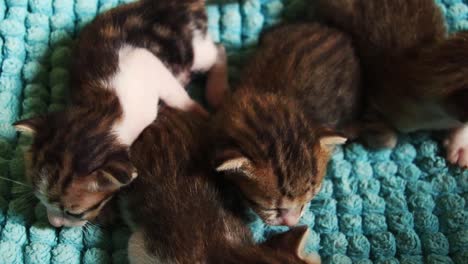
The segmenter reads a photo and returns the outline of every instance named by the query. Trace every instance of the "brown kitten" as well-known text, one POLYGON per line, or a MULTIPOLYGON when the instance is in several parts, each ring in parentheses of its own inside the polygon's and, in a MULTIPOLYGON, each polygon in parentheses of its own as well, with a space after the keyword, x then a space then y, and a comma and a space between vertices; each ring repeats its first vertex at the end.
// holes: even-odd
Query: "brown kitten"
POLYGON ((274 237, 263 245, 255 245, 249 229, 241 219, 227 207, 225 193, 221 191, 220 186, 208 161, 203 156, 210 144, 206 132, 209 124, 207 119, 197 114, 182 112, 175 109, 163 108, 158 119, 142 133, 131 149, 132 160, 140 173, 138 178, 121 192, 122 209, 133 232, 129 242, 129 258, 131 263, 176 263, 180 264, 205 263, 209 264, 228 263, 275 263, 306 264, 319 263, 318 257, 304 256, 303 250, 307 235, 307 227, 300 227, 274 237))
POLYGON ((465 60, 468 54, 467 32, 460 32, 447 37, 443 16, 433 0, 324 0, 319 2, 318 12, 328 21, 352 35, 356 43, 358 53, 362 61, 367 100, 370 110, 378 113, 395 128, 403 132, 409 132, 419 130, 442 130, 449 129, 453 131, 446 142, 448 160, 464 167, 468 166, 468 113, 466 106, 468 99, 467 81, 468 65, 465 60))
POLYGON ((246 68, 240 84, 215 117, 214 158, 216 167, 239 188, 245 199, 266 223, 273 225, 295 225, 299 220, 305 206, 320 189, 322 180, 325 174, 328 161, 334 146, 345 143, 346 139, 340 135, 359 115, 360 87, 360 67, 349 37, 339 31, 317 24, 292 24, 277 26, 263 35, 258 51, 246 68))
POLYGON ((95 217, 106 202, 122 187, 134 180, 137 175, 129 159, 128 149, 140 132, 156 118, 159 99, 169 106, 185 110, 205 111, 189 97, 183 86, 188 82, 192 71, 204 71, 221 66, 216 63, 218 50, 207 33, 204 0, 144 0, 118 7, 100 15, 82 31, 76 47, 72 70, 72 104, 67 110, 15 123, 18 130, 33 132, 34 142, 31 149, 31 180, 38 198, 47 206, 50 223, 55 226, 81 225, 95 217))

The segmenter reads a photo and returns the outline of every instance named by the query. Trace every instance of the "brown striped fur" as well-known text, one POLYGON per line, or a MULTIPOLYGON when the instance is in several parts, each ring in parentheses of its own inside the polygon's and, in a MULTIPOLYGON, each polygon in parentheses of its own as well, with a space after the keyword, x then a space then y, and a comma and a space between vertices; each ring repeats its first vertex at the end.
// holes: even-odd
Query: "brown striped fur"
POLYGON ((461 32, 447 38, 443 16, 433 0, 324 0, 318 2, 318 13, 328 22, 352 35, 362 62, 367 101, 369 111, 374 113, 375 119, 384 120, 397 129, 404 132, 426 129, 447 129, 455 127, 468 120, 466 105, 468 99, 467 84, 468 65, 465 60, 468 54, 467 32, 461 32))
POLYGON ((215 117, 215 166, 236 184, 257 213, 269 224, 294 224, 305 206, 319 190, 333 146, 345 142, 338 132, 342 131, 356 119, 359 113, 360 89, 360 71, 359 64, 348 36, 336 30, 317 24, 292 24, 278 26, 263 34, 258 52, 246 67, 241 83, 228 101, 215 117), (296 213, 295 221, 281 221, 281 215, 288 212, 296 213))
POLYGON ((404 132, 423 130, 451 130, 443 144, 446 148, 448 161, 463 167, 468 167, 468 150, 467 133, 468 111, 466 105, 468 101, 468 65, 466 61, 468 50, 467 32, 460 32, 447 36, 442 14, 433 0, 320 0, 317 12, 327 21, 352 35, 362 62, 367 101, 367 115, 372 114, 371 120, 363 120, 366 124, 363 128, 367 139, 378 147, 385 146, 393 146, 396 141, 394 129, 404 132), (378 127, 376 134, 371 127, 369 134, 369 121, 371 126, 378 127))
POLYGON ((128 184, 136 177, 136 173, 129 159, 128 146, 120 145, 111 129, 113 123, 122 118, 122 110, 117 96, 105 80, 117 73, 119 48, 126 44, 147 49, 162 61, 184 85, 189 81, 190 71, 194 58, 194 52, 192 48, 193 31, 198 30, 206 35, 206 17, 203 0, 145 0, 118 7, 102 14, 82 30, 75 51, 71 73, 72 104, 67 110, 15 123, 18 129, 34 133, 34 142, 31 148, 30 176, 37 195, 44 204, 71 221, 80 220, 92 220, 98 213, 102 206, 118 189, 128 184))
POLYGON ((221 184, 210 163, 203 155, 211 146, 208 134, 209 123, 207 119, 198 115, 164 107, 156 121, 143 132, 131 148, 132 160, 140 173, 139 177, 121 193, 122 206, 128 221, 134 232, 129 243, 129 258, 131 263, 162 263, 181 264, 204 263, 208 264, 229 263, 307 264, 321 263, 316 257, 304 255, 303 248, 307 233, 306 227, 299 227, 289 232, 275 236, 262 245, 255 245, 249 229, 238 215, 228 206, 226 193, 220 188, 221 184))

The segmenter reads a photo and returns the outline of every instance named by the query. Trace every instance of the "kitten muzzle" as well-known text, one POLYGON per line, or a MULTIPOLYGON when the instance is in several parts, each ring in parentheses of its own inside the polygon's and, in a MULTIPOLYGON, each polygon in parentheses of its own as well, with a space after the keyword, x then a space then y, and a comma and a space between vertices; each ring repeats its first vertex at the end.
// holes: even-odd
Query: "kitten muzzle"
POLYGON ((276 217, 275 217, 271 220, 266 220, 267 224, 272 225, 293 226, 297 225, 302 215, 303 207, 296 207, 298 208, 280 209, 278 211, 276 217))
POLYGON ((298 208, 284 209, 280 209, 278 219, 280 223, 280 225, 291 226, 295 226, 299 221, 301 217, 302 212, 301 207, 296 207, 298 208))

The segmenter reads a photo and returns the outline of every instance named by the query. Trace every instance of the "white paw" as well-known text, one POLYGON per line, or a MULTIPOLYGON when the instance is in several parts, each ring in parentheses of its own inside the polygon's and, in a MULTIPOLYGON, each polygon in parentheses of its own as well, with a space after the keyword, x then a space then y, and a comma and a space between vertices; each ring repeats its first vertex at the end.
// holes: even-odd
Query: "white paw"
POLYGON ((192 45, 194 54, 194 59, 192 67, 192 71, 197 72, 206 72, 216 63, 218 54, 218 49, 211 37, 207 34, 205 35, 198 31, 194 31, 194 36, 192 41, 192 45))
POLYGON ((464 168, 468 167, 468 126, 465 126, 452 130, 448 137, 444 142, 444 146, 446 147, 447 153, 447 160, 453 164, 457 164, 459 166, 464 168))

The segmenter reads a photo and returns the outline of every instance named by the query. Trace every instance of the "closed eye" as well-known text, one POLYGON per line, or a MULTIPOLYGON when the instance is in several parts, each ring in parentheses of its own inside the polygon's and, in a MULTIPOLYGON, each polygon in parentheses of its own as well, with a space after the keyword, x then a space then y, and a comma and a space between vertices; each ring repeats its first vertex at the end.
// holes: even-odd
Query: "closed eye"
POLYGON ((68 211, 65 211, 65 214, 71 217, 79 219, 83 219, 83 218, 86 214, 95 210, 99 208, 105 203, 110 200, 111 196, 100 201, 94 205, 80 213, 72 213, 68 211))
POLYGON ((72 213, 68 211, 65 211, 65 214, 74 218, 82 219, 85 213, 86 212, 80 213, 72 213))
POLYGON ((263 211, 277 211, 281 209, 282 208, 268 208, 264 207, 255 201, 252 200, 246 197, 246 200, 254 206, 263 211))

